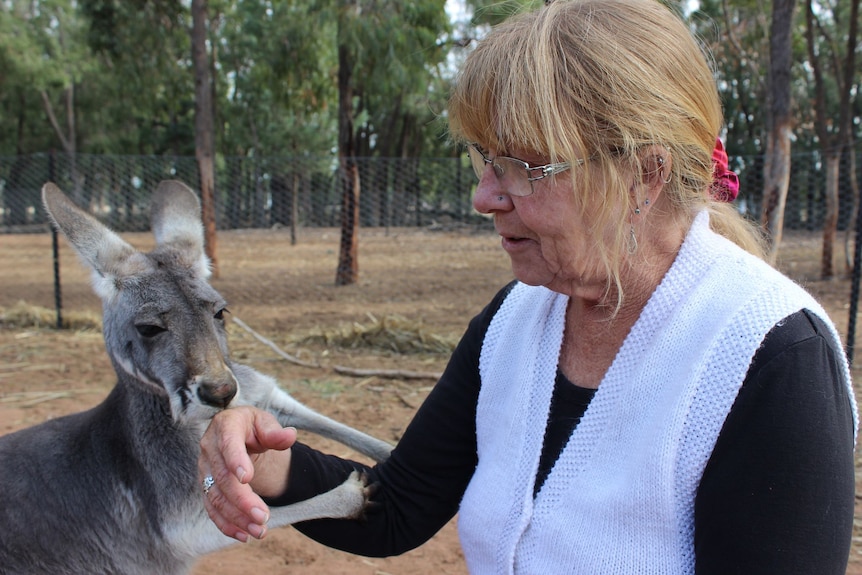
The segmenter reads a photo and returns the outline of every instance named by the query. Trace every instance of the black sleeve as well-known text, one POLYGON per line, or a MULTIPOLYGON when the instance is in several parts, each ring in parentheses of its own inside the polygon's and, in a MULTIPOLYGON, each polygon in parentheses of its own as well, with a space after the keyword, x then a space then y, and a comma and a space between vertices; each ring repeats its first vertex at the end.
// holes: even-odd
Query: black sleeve
POLYGON ((805 310, 790 316, 770 331, 753 361, 745 381, 723 427, 703 475, 695 501, 695 547, 697 575, 770 574, 793 575, 844 575, 850 550, 854 510, 854 424, 850 399, 838 358, 843 350, 835 349, 821 320, 805 310))
POLYGON ((296 528, 313 539, 328 546, 364 556, 388 556, 403 553, 424 543, 454 516, 477 464, 475 416, 480 384, 478 362, 483 338, 491 319, 510 288, 511 284, 498 294, 485 310, 473 319, 453 354, 441 378, 420 407, 388 460, 371 468, 319 452, 303 445, 294 445, 288 491, 282 497, 266 501, 271 505, 282 505, 305 499, 332 488, 342 482, 353 469, 364 469, 376 487, 373 499, 375 505, 359 520, 317 520, 296 524, 296 528))

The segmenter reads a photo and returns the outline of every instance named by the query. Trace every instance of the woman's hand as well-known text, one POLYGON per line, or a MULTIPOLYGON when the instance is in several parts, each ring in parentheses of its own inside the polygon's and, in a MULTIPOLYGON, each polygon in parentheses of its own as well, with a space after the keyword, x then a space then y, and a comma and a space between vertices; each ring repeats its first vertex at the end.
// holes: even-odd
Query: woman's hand
POLYGON ((211 476, 215 482, 205 492, 205 506, 210 518, 224 534, 243 542, 250 536, 263 538, 270 512, 260 496, 276 496, 285 492, 290 464, 290 448, 296 440, 296 429, 282 428, 274 416, 264 411, 249 407, 226 409, 215 416, 201 440, 201 454, 198 464, 200 481, 211 476))

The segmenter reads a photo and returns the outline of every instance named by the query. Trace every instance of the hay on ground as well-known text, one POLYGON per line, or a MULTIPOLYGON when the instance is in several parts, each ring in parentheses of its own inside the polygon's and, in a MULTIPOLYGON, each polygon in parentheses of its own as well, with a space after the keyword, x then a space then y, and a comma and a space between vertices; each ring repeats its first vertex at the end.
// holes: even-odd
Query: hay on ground
POLYGON ((400 316, 389 316, 379 319, 368 313, 369 322, 364 324, 356 322, 328 330, 319 329, 300 339, 299 344, 321 344, 327 346, 351 349, 371 349, 394 352, 399 354, 428 353, 450 354, 458 342, 453 338, 431 333, 420 323, 400 316))
MULTIPOLYGON (((0 307, 0 327, 19 329, 36 328, 57 328, 57 315, 55 310, 29 304, 24 301, 20 301, 10 308, 0 307)), ((88 330, 101 331, 102 325, 100 316, 92 312, 77 312, 71 311, 62 314, 63 328, 78 331, 88 330)))

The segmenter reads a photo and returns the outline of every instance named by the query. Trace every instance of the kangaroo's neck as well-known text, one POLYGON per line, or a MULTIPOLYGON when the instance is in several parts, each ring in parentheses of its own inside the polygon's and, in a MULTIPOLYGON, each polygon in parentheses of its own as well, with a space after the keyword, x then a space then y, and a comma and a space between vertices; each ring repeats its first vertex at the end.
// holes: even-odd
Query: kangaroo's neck
POLYGON ((190 469, 194 467, 199 449, 199 434, 196 430, 186 429, 176 423, 171 416, 170 403, 166 396, 156 394, 138 382, 121 377, 105 402, 106 424, 112 428, 110 434, 117 441, 125 444, 129 454, 140 461, 142 465, 156 469, 184 464, 179 462, 191 459, 190 469))

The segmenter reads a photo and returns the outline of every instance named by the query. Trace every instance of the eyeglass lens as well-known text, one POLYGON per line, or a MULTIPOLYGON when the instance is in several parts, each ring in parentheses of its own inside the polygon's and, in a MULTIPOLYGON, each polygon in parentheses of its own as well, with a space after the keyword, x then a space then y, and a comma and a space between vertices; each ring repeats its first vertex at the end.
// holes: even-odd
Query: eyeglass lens
POLYGON ((529 175, 524 164, 517 159, 505 157, 497 157, 490 161, 486 160, 480 151, 472 146, 467 146, 468 154, 476 176, 481 180, 486 164, 490 163, 493 167, 496 176, 499 182, 510 195, 525 196, 532 194, 532 184, 529 180, 529 175))

